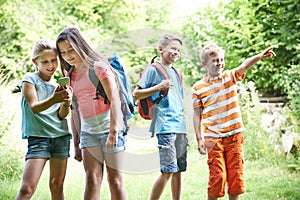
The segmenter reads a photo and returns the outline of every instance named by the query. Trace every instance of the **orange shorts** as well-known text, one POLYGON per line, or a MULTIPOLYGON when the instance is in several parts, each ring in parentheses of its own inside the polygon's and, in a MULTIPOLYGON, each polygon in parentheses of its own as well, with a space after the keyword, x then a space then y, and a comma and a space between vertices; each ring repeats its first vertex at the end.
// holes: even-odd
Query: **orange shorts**
POLYGON ((228 137, 222 138, 205 138, 205 144, 208 150, 208 159, 207 163, 209 167, 209 173, 208 194, 214 198, 223 197, 224 195, 225 185, 227 181, 228 189, 228 194, 241 194, 245 192, 243 171, 244 165, 242 144, 244 139, 241 132, 236 134, 228 137))

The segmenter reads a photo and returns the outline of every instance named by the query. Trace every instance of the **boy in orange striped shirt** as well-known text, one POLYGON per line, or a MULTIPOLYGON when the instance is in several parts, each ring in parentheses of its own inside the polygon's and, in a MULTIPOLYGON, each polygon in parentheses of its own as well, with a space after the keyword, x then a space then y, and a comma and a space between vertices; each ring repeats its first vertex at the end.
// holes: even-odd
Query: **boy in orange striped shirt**
POLYGON ((223 72, 225 66, 224 57, 224 50, 213 43, 205 47, 199 55, 203 66, 209 71, 204 78, 193 85, 194 112, 193 121, 200 154, 204 154, 208 153, 209 179, 208 188, 208 200, 213 200, 224 196, 224 188, 227 181, 229 200, 238 200, 240 194, 244 193, 245 189, 244 186, 242 146, 243 140, 242 131, 245 130, 243 124, 238 101, 237 88, 236 83, 244 79, 244 72, 257 62, 262 59, 267 57, 272 58, 275 54, 270 47, 261 53, 247 59, 238 67, 231 70, 227 70, 223 72))

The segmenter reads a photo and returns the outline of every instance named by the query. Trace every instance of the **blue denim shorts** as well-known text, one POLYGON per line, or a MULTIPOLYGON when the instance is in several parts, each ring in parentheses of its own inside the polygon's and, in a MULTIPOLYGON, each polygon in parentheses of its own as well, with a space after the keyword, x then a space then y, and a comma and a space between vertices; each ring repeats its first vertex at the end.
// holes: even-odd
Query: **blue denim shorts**
POLYGON ((29 159, 40 158, 44 159, 57 158, 66 158, 70 157, 69 150, 70 152, 70 143, 71 135, 66 135, 61 137, 53 138, 33 137, 29 137, 28 140, 28 150, 25 159, 29 159))
POLYGON ((107 150, 105 144, 106 146, 107 136, 108 138, 108 133, 94 134, 90 134, 86 132, 82 131, 81 132, 80 136, 81 148, 83 149, 89 147, 97 146, 101 146, 103 152, 109 153, 113 153, 118 152, 125 150, 126 144, 126 137, 123 130, 120 130, 118 133, 118 143, 116 147, 112 150, 107 150))
POLYGON ((160 160, 160 168, 161 172, 179 172, 186 171, 187 163, 187 149, 188 143, 187 141, 186 134, 170 133, 168 134, 157 134, 159 152, 160 160))

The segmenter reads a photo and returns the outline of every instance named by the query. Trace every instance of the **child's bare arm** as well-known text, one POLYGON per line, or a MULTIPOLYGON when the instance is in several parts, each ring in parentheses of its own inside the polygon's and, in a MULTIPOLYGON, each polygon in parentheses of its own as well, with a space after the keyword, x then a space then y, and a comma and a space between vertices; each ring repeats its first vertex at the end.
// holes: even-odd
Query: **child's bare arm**
POLYGON ((80 128, 81 130, 80 117, 76 106, 71 112, 72 112, 71 119, 71 126, 73 138, 75 153, 74 157, 77 161, 81 162, 82 161, 82 157, 81 150, 79 147, 80 139, 80 128))
POLYGON ((143 88, 138 88, 138 87, 134 90, 133 95, 136 101, 138 99, 143 99, 148 97, 155 93, 156 92, 163 90, 165 90, 171 88, 173 86, 173 82, 172 84, 171 80, 163 80, 161 83, 149 88, 141 89, 143 88))
POLYGON ((195 107, 197 108, 194 108, 193 120, 195 132, 198 145, 198 150, 200 154, 206 154, 206 152, 204 142, 202 138, 201 131, 201 108, 199 107, 195 107))
POLYGON ((267 57, 271 58, 276 55, 273 51, 271 47, 269 47, 269 48, 265 50, 259 54, 258 54, 247 59, 237 68, 237 72, 240 74, 242 74, 250 68, 256 63, 260 60, 264 58, 268 58, 267 57))
POLYGON ((70 110, 72 95, 72 88, 69 86, 63 86, 62 89, 63 90, 67 93, 65 93, 64 101, 61 105, 59 111, 58 110, 58 115, 60 119, 63 119, 69 114, 70 110))
POLYGON ((23 82, 23 91, 24 97, 26 101, 31 109, 33 113, 38 113, 47 109, 53 105, 53 104, 63 102, 65 97, 66 92, 64 91, 60 91, 58 86, 52 96, 47 99, 40 101, 39 102, 35 86, 29 83, 25 82, 23 82))

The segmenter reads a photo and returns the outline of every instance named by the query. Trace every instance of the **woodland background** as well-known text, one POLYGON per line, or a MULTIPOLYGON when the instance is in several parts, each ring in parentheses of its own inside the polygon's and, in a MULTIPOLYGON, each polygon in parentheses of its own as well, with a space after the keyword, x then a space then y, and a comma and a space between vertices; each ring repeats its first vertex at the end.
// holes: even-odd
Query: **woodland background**
MULTIPOLYGON (((155 47, 158 39, 163 33, 172 33, 181 37, 184 43, 184 48, 180 59, 176 65, 183 73, 188 94, 186 98, 190 98, 188 91, 195 81, 201 79, 205 72, 200 62, 198 55, 201 48, 211 42, 215 42, 226 51, 225 60, 227 69, 237 67, 243 60, 260 52, 270 46, 274 48, 277 57, 260 61, 246 73, 246 78, 240 86, 242 112, 247 130, 245 134, 245 157, 251 167, 247 169, 255 180, 255 170, 270 168, 270 174, 278 172, 276 176, 267 176, 275 185, 267 187, 262 191, 271 190, 276 194, 267 193, 263 199, 300 199, 299 177, 300 165, 299 129, 300 111, 300 63, 300 0, 241 0, 207 1, 137 0, 87 0, 83 1, 73 0, 47 0, 43 1, 29 0, 0 0, 0 119, 0 179, 7 187, 1 186, 0 195, 5 199, 10 199, 15 195, 21 179, 24 161, 23 157, 26 144, 17 142, 21 140, 20 127, 20 120, 19 93, 14 94, 11 92, 22 78, 25 72, 34 70, 31 61, 32 47, 37 39, 48 39, 54 41, 61 30, 68 26, 77 26, 98 51, 109 54, 117 52, 126 66, 133 84, 137 82, 139 72, 147 65, 156 53, 155 47), (261 103, 262 97, 281 97, 279 102, 261 103), (280 176, 289 177, 281 181, 280 176)), ((258 174, 256 183, 249 180, 249 186, 253 188, 251 195, 245 195, 244 199, 261 199, 260 189, 255 186, 266 175, 258 174)), ((191 154, 197 154, 195 142, 191 143, 191 154)), ((194 199, 191 190, 184 199, 194 199)), ((62 76, 58 69, 55 78, 62 76)), ((136 116, 134 122, 141 120, 136 116)), ((147 187, 151 187, 154 178, 147 187)), ((205 191, 205 182, 202 187, 205 191)), ((147 190, 142 195, 146 196, 147 190)))

